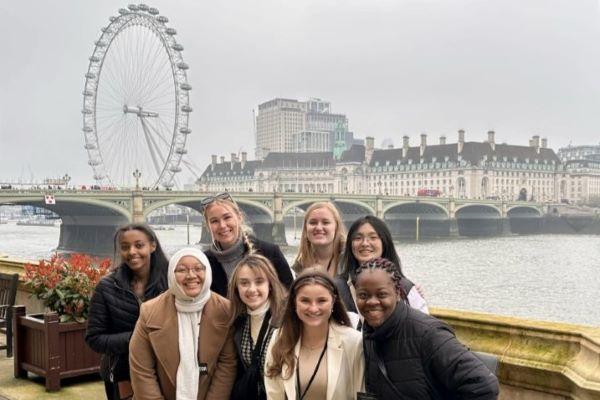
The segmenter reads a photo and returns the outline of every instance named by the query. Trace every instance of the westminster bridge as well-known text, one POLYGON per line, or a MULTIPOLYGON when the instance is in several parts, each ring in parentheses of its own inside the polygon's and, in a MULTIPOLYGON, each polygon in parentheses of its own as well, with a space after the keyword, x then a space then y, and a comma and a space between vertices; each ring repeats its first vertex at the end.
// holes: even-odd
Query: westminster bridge
MULTIPOLYGON (((359 217, 368 214, 375 215, 385 220, 396 238, 412 238, 461 235, 466 236, 485 236, 509 233, 534 233, 540 230, 544 216, 550 211, 547 205, 535 202, 463 199, 442 197, 413 197, 373 195, 301 193, 273 193, 240 192, 231 194, 245 214, 247 221, 258 237, 280 244, 286 243, 284 216, 288 218, 299 210, 304 210, 316 201, 332 201, 338 207, 347 226, 359 217)), ((47 209, 57 214, 62 220, 58 251, 80 251, 103 255, 113 253, 112 238, 117 226, 131 222, 144 222, 151 213, 165 206, 176 204, 200 211, 200 200, 211 194, 197 191, 151 191, 131 190, 123 191, 63 190, 0 190, 0 205, 28 205, 47 209), (47 204, 46 195, 51 195, 53 204, 47 204)), ((208 233, 203 229, 202 240, 207 241, 208 233)))

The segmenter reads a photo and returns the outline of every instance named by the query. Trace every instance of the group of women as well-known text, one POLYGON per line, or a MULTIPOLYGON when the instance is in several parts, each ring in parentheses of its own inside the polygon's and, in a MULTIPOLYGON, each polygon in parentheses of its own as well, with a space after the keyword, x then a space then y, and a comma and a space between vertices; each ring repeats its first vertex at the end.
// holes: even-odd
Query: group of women
POLYGON ((92 349, 103 354, 101 370, 108 399, 294 399, 495 399, 498 394, 498 380, 467 348, 460 344, 446 324, 430 316, 425 302, 417 287, 404 276, 389 230, 382 220, 368 215, 354 222, 347 235, 337 208, 330 202, 315 203, 306 211, 298 254, 291 269, 278 246, 256 239, 247 228, 240 208, 227 193, 202 199, 202 211, 213 241, 208 249, 186 248, 177 251, 168 261, 154 233, 147 226, 136 224, 123 227, 115 234, 115 245, 120 255, 121 265, 99 283, 92 299, 86 340, 92 349))

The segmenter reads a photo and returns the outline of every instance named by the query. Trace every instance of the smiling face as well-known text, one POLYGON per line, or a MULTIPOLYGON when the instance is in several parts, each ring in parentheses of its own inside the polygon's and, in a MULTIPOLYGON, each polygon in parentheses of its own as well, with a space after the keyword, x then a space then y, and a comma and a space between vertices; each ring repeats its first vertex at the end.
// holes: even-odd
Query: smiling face
POLYGON ((205 211, 205 216, 209 226, 213 239, 220 244, 223 249, 231 248, 237 241, 241 231, 242 219, 241 217, 232 206, 224 201, 220 202, 216 202, 210 206, 205 211))
POLYGON ((245 266, 240 267, 237 275, 236 284, 241 301, 251 310, 255 310, 264 305, 267 300, 268 300, 270 291, 269 281, 262 271, 245 266))
POLYGON ((179 261, 176 266, 174 271, 177 283, 186 295, 193 298, 198 296, 202 290, 205 278, 206 268, 198 259, 192 256, 184 256, 179 261))
POLYGON ((381 238, 370 223, 364 223, 354 234, 351 239, 352 243, 352 253, 357 260, 359 265, 364 262, 377 257, 381 257, 383 252, 383 247, 381 238))
POLYGON ((156 243, 152 242, 148 236, 142 231, 133 229, 125 231, 122 233, 119 239, 119 249, 121 258, 134 273, 147 272, 150 268, 151 254, 156 250, 156 243))
POLYGON ((334 239, 337 226, 333 213, 325 207, 321 208, 317 208, 310 213, 307 218, 305 227, 308 241, 314 246, 328 246, 333 244, 334 239))
POLYGON ((303 324, 308 327, 319 327, 328 324, 333 308, 333 297, 330 291, 320 284, 315 283, 304 285, 297 290, 295 301, 296 314, 303 324))
POLYGON ((361 272, 358 276, 355 284, 356 292, 356 300, 359 311, 369 325, 374 328, 381 326, 390 316, 393 312, 400 298, 397 293, 393 282, 388 273, 381 269, 368 269, 361 272))

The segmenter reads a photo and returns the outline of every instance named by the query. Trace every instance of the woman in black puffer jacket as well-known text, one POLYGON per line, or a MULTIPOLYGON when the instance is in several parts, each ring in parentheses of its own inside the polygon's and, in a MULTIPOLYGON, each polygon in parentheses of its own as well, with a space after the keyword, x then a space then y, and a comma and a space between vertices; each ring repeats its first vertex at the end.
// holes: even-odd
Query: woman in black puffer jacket
POLYGON ((130 385, 128 356, 130 339, 138 319, 141 303, 157 296, 167 289, 167 275, 168 261, 153 230, 144 224, 131 224, 121 227, 115 234, 115 252, 118 248, 121 259, 121 265, 98 283, 91 301, 86 338, 87 344, 95 351, 102 354, 101 369, 100 373, 105 383, 107 400, 129 398, 132 394, 130 385))
POLYGON ((450 327, 444 323, 407 305, 401 282, 401 277, 393 263, 384 258, 376 258, 360 265, 356 272, 354 284, 356 289, 357 305, 364 319, 363 340, 365 359, 365 380, 367 391, 380 399, 470 399, 491 400, 497 398, 499 389, 497 379, 478 358, 456 339, 450 327))

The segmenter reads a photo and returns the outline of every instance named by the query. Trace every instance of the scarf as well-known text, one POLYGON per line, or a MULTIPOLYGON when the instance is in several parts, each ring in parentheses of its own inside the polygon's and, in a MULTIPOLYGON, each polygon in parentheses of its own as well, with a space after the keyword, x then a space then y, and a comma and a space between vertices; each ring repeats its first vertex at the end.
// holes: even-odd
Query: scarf
POLYGON ((212 272, 210 263, 203 252, 195 248, 185 248, 176 252, 169 261, 168 278, 169 291, 174 296, 178 319, 178 343, 180 358, 176 378, 176 399, 181 400, 197 400, 200 372, 198 361, 198 342, 201 316, 203 308, 210 298, 211 294, 210 288, 212 281, 212 272), (205 277, 200 294, 195 297, 188 296, 177 282, 175 274, 175 269, 180 260, 186 256, 192 256, 206 267, 205 277), (191 347, 194 351, 187 351, 191 347))
POLYGON ((229 248, 224 250, 214 245, 211 246, 211 250, 215 257, 221 264, 227 276, 229 282, 235 268, 238 263, 244 256, 246 252, 246 248, 244 244, 241 235, 234 245, 229 248))

